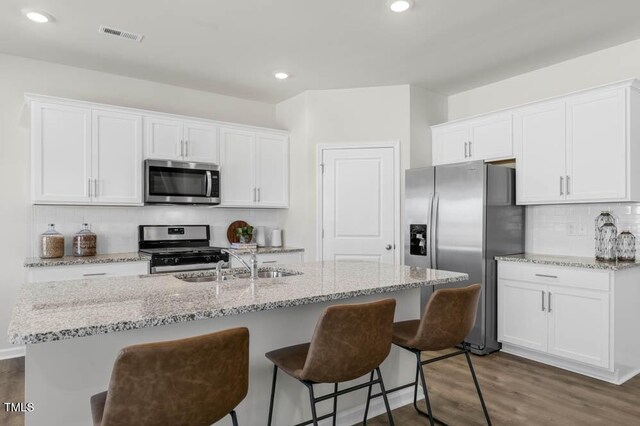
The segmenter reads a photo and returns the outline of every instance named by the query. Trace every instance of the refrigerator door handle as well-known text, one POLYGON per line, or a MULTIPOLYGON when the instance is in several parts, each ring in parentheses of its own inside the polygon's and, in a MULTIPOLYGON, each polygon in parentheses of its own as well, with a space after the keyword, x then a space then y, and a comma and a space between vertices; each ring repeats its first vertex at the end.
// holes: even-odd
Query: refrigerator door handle
POLYGON ((437 256, 436 252, 437 236, 438 212, 439 197, 438 193, 435 193, 432 200, 431 211, 431 233, 430 237, 431 255, 431 269, 437 269, 437 256))

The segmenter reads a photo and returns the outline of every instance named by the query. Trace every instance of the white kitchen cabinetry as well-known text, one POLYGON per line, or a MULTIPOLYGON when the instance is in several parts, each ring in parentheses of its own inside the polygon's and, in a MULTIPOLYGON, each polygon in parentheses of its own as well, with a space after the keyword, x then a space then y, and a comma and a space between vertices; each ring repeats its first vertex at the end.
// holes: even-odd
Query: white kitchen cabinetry
POLYGON ((283 208, 288 207, 289 185, 288 139, 287 135, 270 134, 223 127, 220 132, 221 148, 220 152, 221 180, 221 207, 246 207, 283 208))
POLYGON ((111 205, 142 205, 142 120, 140 115, 108 111, 64 104, 33 101, 31 105, 32 149, 32 200, 34 204, 88 204, 111 205))
POLYGON ((204 122, 188 121, 163 117, 145 117, 145 158, 212 163, 218 163, 218 127, 204 122))
POLYGON ((513 158, 512 113, 499 113, 473 119, 454 122, 433 127, 433 165, 447 164, 478 160, 492 161, 513 158))
POLYGON ((618 384, 622 383, 640 372, 640 344, 634 340, 634 327, 640 317, 635 304, 640 296, 639 288, 628 285, 640 279, 640 267, 616 271, 585 269, 500 261, 498 265, 498 339, 503 345, 503 351, 618 384))
MULTIPOLYGON (((258 266, 277 266, 291 264, 302 263, 304 260, 304 251, 298 251, 296 252, 271 253, 257 254, 258 266)), ((236 268, 244 266, 236 259, 231 256, 231 267, 236 268)), ((241 257, 248 262, 250 261, 250 254, 242 254, 241 257)))
POLYGON ((27 281, 31 283, 85 279, 95 278, 124 276, 141 275, 149 274, 149 261, 136 261, 134 262, 120 262, 110 263, 88 264, 36 267, 31 267, 26 269, 27 281))

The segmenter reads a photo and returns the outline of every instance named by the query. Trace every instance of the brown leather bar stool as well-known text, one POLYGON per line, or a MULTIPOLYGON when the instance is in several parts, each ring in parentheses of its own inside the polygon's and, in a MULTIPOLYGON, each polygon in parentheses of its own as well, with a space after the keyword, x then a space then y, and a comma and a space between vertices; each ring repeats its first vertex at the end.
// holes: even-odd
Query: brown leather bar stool
POLYGON ((183 426, 209 426, 230 414, 234 425, 238 424, 234 409, 248 393, 249 332, 247 328, 235 328, 201 336, 179 340, 130 346, 121 350, 115 362, 108 390, 90 397, 94 426, 156 426, 160 425, 183 426))
POLYGON ((331 417, 335 426, 337 411, 337 397, 353 391, 378 384, 386 407, 389 424, 394 424, 379 366, 389 354, 392 340, 392 329, 396 302, 392 298, 371 303, 339 305, 327 307, 318 320, 311 342, 279 349, 267 353, 266 357, 273 362, 274 366, 268 421, 269 426, 272 422, 276 383, 278 368, 305 385, 308 389, 311 407, 312 419, 296 426, 312 424, 317 426, 319 421, 331 417), (319 383, 334 383, 334 392, 320 397, 315 397, 313 385, 319 383), (333 398, 333 413, 318 417, 315 404, 333 398), (337 389, 339 383, 353 380, 370 373, 370 378, 368 382, 341 390, 337 389), (374 370, 378 377, 374 381, 374 370))
MULTIPOLYGON (((469 353, 469 347, 463 341, 474 326, 481 289, 481 284, 474 284, 464 288, 442 289, 435 291, 428 302, 422 320, 412 320, 395 323, 393 327, 393 343, 398 346, 415 354, 417 362, 417 369, 415 382, 389 390, 388 393, 414 386, 414 407, 419 414, 428 417, 432 426, 437 422, 443 424, 432 415, 425 375, 421 366, 459 355, 465 355, 479 397, 487 424, 492 425, 482 394, 469 353), (464 349, 424 361, 421 360, 421 351, 437 351, 454 347, 461 344, 464 349), (424 392, 427 409, 426 413, 417 407, 417 394, 418 378, 420 378, 424 392)), ((371 397, 381 396, 377 394, 371 397)))

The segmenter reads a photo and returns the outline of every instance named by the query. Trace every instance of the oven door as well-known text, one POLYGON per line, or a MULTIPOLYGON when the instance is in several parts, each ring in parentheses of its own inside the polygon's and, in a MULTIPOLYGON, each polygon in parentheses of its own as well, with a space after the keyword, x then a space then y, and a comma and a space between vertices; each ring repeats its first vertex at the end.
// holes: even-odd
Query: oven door
POLYGON ((216 205, 220 203, 220 184, 219 167, 215 164, 157 160, 145 160, 145 203, 178 204, 199 204, 216 205))

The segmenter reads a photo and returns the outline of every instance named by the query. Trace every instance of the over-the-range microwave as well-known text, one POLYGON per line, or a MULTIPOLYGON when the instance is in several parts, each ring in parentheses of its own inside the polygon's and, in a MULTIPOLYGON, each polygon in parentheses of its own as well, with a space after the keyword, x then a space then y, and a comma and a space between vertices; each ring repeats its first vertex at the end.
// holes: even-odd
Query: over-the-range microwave
POLYGON ((145 204, 193 204, 216 205, 220 204, 220 173, 218 164, 206 163, 188 162, 168 160, 145 160, 145 204))

